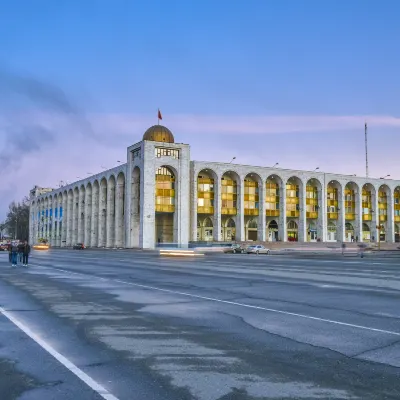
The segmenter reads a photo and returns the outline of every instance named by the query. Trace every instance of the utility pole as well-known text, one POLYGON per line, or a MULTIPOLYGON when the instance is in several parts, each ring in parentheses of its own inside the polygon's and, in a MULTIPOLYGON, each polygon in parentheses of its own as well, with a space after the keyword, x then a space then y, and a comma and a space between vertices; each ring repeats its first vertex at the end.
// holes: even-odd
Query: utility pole
POLYGON ((369 175, 368 166, 368 137, 367 122, 365 122, 365 147, 366 165, 366 177, 367 179, 369 175))

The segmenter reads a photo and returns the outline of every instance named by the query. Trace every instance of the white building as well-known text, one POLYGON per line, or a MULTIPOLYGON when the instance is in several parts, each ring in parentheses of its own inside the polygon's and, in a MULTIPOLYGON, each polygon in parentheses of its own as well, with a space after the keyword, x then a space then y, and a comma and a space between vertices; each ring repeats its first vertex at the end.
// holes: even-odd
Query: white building
POLYGON ((157 124, 147 130, 142 140, 127 149, 127 163, 53 191, 39 192, 32 196, 30 211, 30 242, 46 239, 54 246, 70 246, 79 241, 90 247, 128 247, 153 248, 159 243, 174 243, 185 246, 191 241, 333 241, 400 241, 400 181, 350 176, 328 173, 249 166, 225 163, 190 161, 190 145, 175 143, 172 133, 166 128, 157 124))

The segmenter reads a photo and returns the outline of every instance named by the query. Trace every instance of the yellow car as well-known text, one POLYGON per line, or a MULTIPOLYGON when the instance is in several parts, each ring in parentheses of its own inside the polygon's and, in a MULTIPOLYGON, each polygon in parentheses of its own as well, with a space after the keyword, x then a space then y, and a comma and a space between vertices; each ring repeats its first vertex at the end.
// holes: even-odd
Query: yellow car
POLYGON ((44 243, 39 243, 34 245, 31 247, 35 250, 48 250, 50 246, 48 244, 44 243))

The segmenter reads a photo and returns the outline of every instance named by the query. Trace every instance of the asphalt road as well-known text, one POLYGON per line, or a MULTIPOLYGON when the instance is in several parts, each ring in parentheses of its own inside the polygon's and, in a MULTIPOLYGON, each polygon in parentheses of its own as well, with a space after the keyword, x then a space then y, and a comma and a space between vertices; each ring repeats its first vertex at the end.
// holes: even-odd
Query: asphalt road
POLYGON ((53 250, 32 255, 30 268, 10 269, 7 254, 0 254, 0 399, 45 400, 143 400, 355 399, 368 400, 400 399, 400 258, 315 257, 236 255, 212 255, 197 259, 161 258, 152 253, 136 251, 73 250, 53 250))

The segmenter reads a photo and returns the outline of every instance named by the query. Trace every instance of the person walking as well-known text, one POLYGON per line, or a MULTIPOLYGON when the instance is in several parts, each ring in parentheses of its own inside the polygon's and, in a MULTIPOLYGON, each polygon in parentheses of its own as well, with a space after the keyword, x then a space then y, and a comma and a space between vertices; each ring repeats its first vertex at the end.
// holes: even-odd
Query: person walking
POLYGON ((23 246, 23 266, 28 267, 28 260, 31 248, 26 239, 23 246))
POLYGON ((12 263, 12 243, 8 243, 7 248, 8 246, 9 262, 10 263, 12 263))
POLYGON ((17 267, 18 260, 17 255, 18 257, 18 247, 16 243, 14 241, 11 246, 11 250, 12 256, 11 254, 12 262, 12 267, 17 267))
POLYGON ((24 243, 18 243, 18 262, 21 263, 23 262, 24 243))

